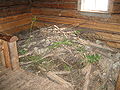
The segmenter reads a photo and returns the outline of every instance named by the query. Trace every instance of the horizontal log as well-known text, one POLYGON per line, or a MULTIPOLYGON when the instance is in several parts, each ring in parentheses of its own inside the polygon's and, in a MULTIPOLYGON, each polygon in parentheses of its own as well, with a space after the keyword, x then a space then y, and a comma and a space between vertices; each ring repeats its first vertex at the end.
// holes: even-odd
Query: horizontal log
POLYGON ((83 27, 96 29, 105 30, 116 32, 120 32, 120 24, 112 23, 108 23, 96 22, 92 22, 92 23, 88 21, 88 24, 85 25, 85 24, 79 26, 83 27))
POLYGON ((34 7, 47 8, 53 8, 66 9, 77 9, 77 4, 75 3, 33 3, 32 6, 34 7))
POLYGON ((6 34, 0 33, 0 39, 1 39, 8 42, 13 42, 18 40, 19 39, 15 36, 10 35, 6 34))
POLYGON ((19 10, 30 7, 27 5, 15 5, 13 6, 5 7, 1 7, 0 9, 0 13, 1 12, 9 11, 16 10, 14 11, 19 10))
POLYGON ((0 16, 0 17, 4 18, 5 17, 16 15, 25 13, 29 13, 31 12, 27 9, 22 9, 24 10, 17 11, 13 11, 5 13, 1 13, 0 16))
POLYGON ((30 8, 29 7, 25 7, 21 9, 20 10, 20 6, 19 8, 15 8, 5 9, 2 11, 0 11, 0 17, 4 17, 13 15, 25 13, 29 13, 30 12, 30 8))
POLYGON ((3 31, 11 29, 19 26, 31 23, 31 17, 29 17, 16 21, 2 24, 0 24, 0 32, 4 32, 3 31))
POLYGON ((30 13, 25 13, 21 14, 12 16, 4 17, 5 18, 0 18, 0 25, 2 23, 6 23, 7 21, 7 23, 20 20, 24 18, 31 17, 32 17, 32 14, 30 13))
POLYGON ((55 16, 59 16, 72 17, 81 17, 79 16, 83 17, 85 16, 80 15, 80 13, 76 10, 68 10, 56 9, 52 9, 48 8, 50 9, 46 8, 32 8, 31 11, 33 15, 44 15, 55 16))
POLYGON ((120 32, 120 24, 113 23, 109 23, 97 22, 84 19, 69 18, 63 17, 48 16, 41 16, 43 15, 39 16, 38 15, 37 20, 49 22, 52 22, 66 24, 71 24, 75 25, 75 24, 80 26, 81 27, 90 28, 95 29, 106 30, 116 32, 120 32))
POLYGON ((39 2, 37 1, 42 2, 77 2, 79 0, 33 0, 33 2, 37 2, 35 1, 39 2))
POLYGON ((114 4, 113 7, 112 13, 120 13, 120 4, 114 4))
POLYGON ((60 14, 61 10, 59 9, 53 9, 41 8, 32 8, 31 11, 33 15, 47 15, 58 16, 60 14))
POLYGON ((6 7, 16 5, 22 5, 25 4, 23 5, 28 4, 30 3, 28 1, 24 1, 18 0, 20 1, 16 0, 11 0, 13 1, 10 0, 8 1, 1 1, 0 3, 0 7, 6 7))
POLYGON ((21 31, 28 30, 30 29, 31 25, 32 24, 28 24, 26 25, 15 27, 11 29, 4 31, 2 32, 5 33, 10 34, 14 34, 21 31))

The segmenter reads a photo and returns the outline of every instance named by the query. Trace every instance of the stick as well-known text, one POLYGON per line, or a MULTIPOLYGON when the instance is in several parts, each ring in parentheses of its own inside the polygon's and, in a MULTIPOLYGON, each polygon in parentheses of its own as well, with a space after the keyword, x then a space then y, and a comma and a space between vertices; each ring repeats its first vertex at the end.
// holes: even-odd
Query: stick
POLYGON ((73 88, 71 84, 58 76, 54 73, 50 71, 50 72, 47 73, 47 76, 51 79, 64 86, 64 87, 71 88, 69 87, 73 88))
POLYGON ((57 72, 57 71, 52 73, 57 74, 70 74, 70 71, 61 71, 57 72))
POLYGON ((54 54, 49 54, 47 55, 42 57, 42 59, 52 56, 54 56, 54 54))
POLYGON ((23 65, 30 64, 34 61, 31 61, 27 62, 20 62, 20 65, 23 65))
POLYGON ((27 56, 33 53, 33 51, 31 51, 23 55, 20 55, 19 58, 22 58, 27 56))
POLYGON ((72 65, 65 61, 63 58, 59 57, 59 59, 69 66, 72 67, 72 65))

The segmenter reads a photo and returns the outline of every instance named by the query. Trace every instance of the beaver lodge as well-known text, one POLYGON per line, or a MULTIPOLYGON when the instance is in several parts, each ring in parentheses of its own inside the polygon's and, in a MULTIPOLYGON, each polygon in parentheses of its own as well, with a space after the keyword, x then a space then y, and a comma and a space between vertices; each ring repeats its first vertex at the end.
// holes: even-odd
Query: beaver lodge
POLYGON ((120 90, 120 0, 0 0, 0 90, 120 90))

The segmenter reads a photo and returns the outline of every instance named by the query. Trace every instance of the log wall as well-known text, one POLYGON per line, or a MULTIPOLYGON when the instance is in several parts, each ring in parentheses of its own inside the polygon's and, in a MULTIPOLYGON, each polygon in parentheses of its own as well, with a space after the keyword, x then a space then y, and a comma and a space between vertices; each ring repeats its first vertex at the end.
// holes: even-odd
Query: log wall
MULTIPOLYGON (((50 22, 54 23, 71 24, 75 26, 79 26, 84 28, 88 28, 92 29, 110 31, 120 33, 120 0, 109 0, 111 1, 110 4, 111 5, 110 12, 109 14, 95 13, 84 13, 79 11, 78 8, 78 1, 80 2, 80 0, 79 0, 4 0, 0 1, 0 32, 10 33, 17 32, 23 30, 29 29, 31 25, 32 20, 32 16, 37 16, 37 22, 35 23, 35 27, 46 25, 52 23, 50 22)), ((106 38, 108 38, 107 35, 101 33, 101 35, 105 35, 106 38)), ((114 37, 113 35, 109 35, 110 38, 114 37)), ((117 45, 118 47, 118 44, 117 45)))
POLYGON ((30 28, 31 18, 32 15, 31 12, 30 2, 27 0, 1 0, 0 3, 0 32, 11 33, 15 32, 14 33, 19 31, 28 29, 30 28))
MULTIPOLYGON (((28 22, 29 20, 30 22, 31 14, 30 15, 31 11, 33 15, 38 16, 37 23, 36 25, 40 25, 42 23, 38 21, 59 23, 68 24, 72 24, 76 25, 80 24, 81 27, 83 27, 97 29, 103 29, 108 30, 115 31, 119 32, 120 30, 120 24, 119 26, 120 20, 120 9, 119 11, 120 5, 120 0, 113 0, 115 1, 111 0, 113 5, 112 7, 112 11, 109 15, 107 14, 102 14, 90 16, 88 16, 92 13, 86 13, 89 15, 84 15, 84 14, 77 10, 78 5, 78 1, 81 1, 79 0, 32 0, 32 2, 29 1, 31 0, 4 0, 0 1, 0 19, 4 18, 4 20, 8 21, 5 18, 14 18, 14 20, 9 21, 9 24, 7 22, 7 26, 11 28, 7 28, 5 27, 5 23, 4 21, 4 25, 2 20, 0 20, 0 26, 1 24, 0 31, 9 31, 9 29, 13 29, 16 31, 15 27, 16 28, 17 26, 23 26, 23 29, 29 26, 30 26, 28 22), (22 19, 24 18, 26 20, 21 20, 18 17, 20 16, 20 14, 22 19), (26 19, 25 14, 28 14, 29 12, 29 18, 28 16, 26 19), (25 24, 21 24, 22 21, 25 24), (19 23, 16 23, 18 21, 17 20, 18 19, 18 20, 19 23), (15 20, 15 16, 16 16, 16 20, 15 20), (13 26, 11 26, 9 25, 12 25, 13 23, 13 26), (14 22, 17 24, 15 25, 14 22), (32 5, 32 9, 31 7, 32 5), (84 22, 84 26, 83 24, 84 22), (23 18, 22 17, 23 15, 23 18)), ((17 27, 19 28, 21 28, 21 27, 17 27)))
MULTIPOLYGON (((98 30, 102 30, 116 32, 120 33, 120 0, 110 0, 110 6, 111 4, 110 12, 108 14, 96 13, 85 13, 81 12, 77 9, 78 5, 78 1, 80 2, 80 0, 37 0, 33 0, 32 7, 31 11, 33 15, 37 16, 37 23, 34 25, 38 27, 38 26, 45 25, 50 22, 54 23, 71 24, 77 26, 75 25, 85 28, 95 29, 98 30)), ((116 47, 116 44, 120 49, 120 44, 118 43, 114 44, 114 46, 111 42, 107 42, 107 43, 112 45, 112 46, 116 47)), ((112 34, 108 36, 111 38, 114 36, 112 34)), ((103 33, 101 33, 101 35, 106 35, 103 33)), ((103 36, 107 38, 109 38, 107 36, 103 36)), ((120 38, 120 35, 118 35, 119 37, 117 38, 120 38)))
MULTIPOLYGON (((35 15, 39 15, 39 17, 41 17, 45 16, 47 20, 48 17, 51 17, 52 19, 53 16, 57 18, 65 17, 66 19, 68 18, 72 18, 76 20, 76 19, 80 20, 81 19, 85 19, 93 22, 94 24, 94 22, 109 23, 120 23, 120 13, 116 13, 114 13, 118 11, 119 12, 120 10, 118 9, 120 9, 119 6, 120 6, 119 4, 119 0, 116 0, 112 3, 114 4, 112 10, 112 11, 109 15, 105 14, 99 14, 99 16, 95 15, 93 16, 85 15, 81 14, 81 12, 77 10, 77 8, 78 0, 33 0, 33 5, 32 3, 33 8, 31 10, 34 16, 35 15), (116 7, 116 2, 117 4, 117 5, 116 7), (117 7, 118 7, 119 8, 115 8, 117 7), (102 15, 103 17, 100 16, 102 15)), ((90 14, 92 13, 87 13, 90 14)))

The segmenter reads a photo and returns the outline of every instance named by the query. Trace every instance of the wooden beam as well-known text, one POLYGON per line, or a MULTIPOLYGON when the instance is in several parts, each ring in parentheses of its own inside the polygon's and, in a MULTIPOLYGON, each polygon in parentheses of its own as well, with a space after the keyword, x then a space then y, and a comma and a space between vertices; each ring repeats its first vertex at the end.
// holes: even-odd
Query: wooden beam
POLYGON ((0 11, 0 13, 5 12, 6 12, 6 13, 14 10, 15 11, 22 10, 26 8, 30 8, 29 7, 28 5, 14 5, 16 6, 11 6, 8 8, 3 7, 3 9, 1 6, 0 11))
POLYGON ((25 30, 29 30, 31 26, 31 24, 25 24, 27 25, 17 26, 19 27, 14 27, 14 28, 3 31, 3 33, 12 34, 14 34, 21 31, 25 30))
POLYGON ((36 2, 38 3, 33 3, 32 6, 34 7, 47 8, 54 8, 67 9, 77 9, 77 4, 75 3, 40 3, 36 2))
POLYGON ((30 17, 32 18, 32 14, 30 13, 24 13, 22 14, 18 14, 18 15, 3 17, 5 18, 0 18, 0 24, 3 23, 7 23, 20 20, 25 18, 30 17))
POLYGON ((62 9, 54 9, 42 8, 31 8, 31 11, 33 15, 49 15, 47 16, 51 15, 54 16, 58 16, 60 14, 61 10, 62 9))
POLYGON ((107 23, 101 22, 91 21, 93 20, 89 21, 91 20, 82 19, 70 18, 62 17, 48 16, 41 16, 43 15, 39 16, 38 15, 37 20, 41 21, 52 22, 66 24, 71 24, 75 25, 75 24, 80 26, 81 27, 89 28, 96 29, 104 30, 116 32, 120 32, 120 24, 114 23, 107 23))
POLYGON ((34 2, 77 2, 79 0, 31 0, 34 2))
POLYGON ((6 17, 18 14, 29 13, 30 13, 30 9, 28 8, 24 8, 26 9, 16 11, 12 10, 13 11, 8 11, 0 13, 0 17, 6 17))
POLYGON ((0 7, 6 7, 16 5, 25 5, 30 3, 27 1, 23 1, 13 0, 15 1, 11 0, 13 1, 10 0, 8 1, 4 1, 0 2, 0 7))
POLYGON ((25 18, 20 20, 7 23, 1 24, 0 25, 0 32, 3 32, 10 29, 20 26, 31 23, 32 20, 31 17, 27 17, 25 18))

